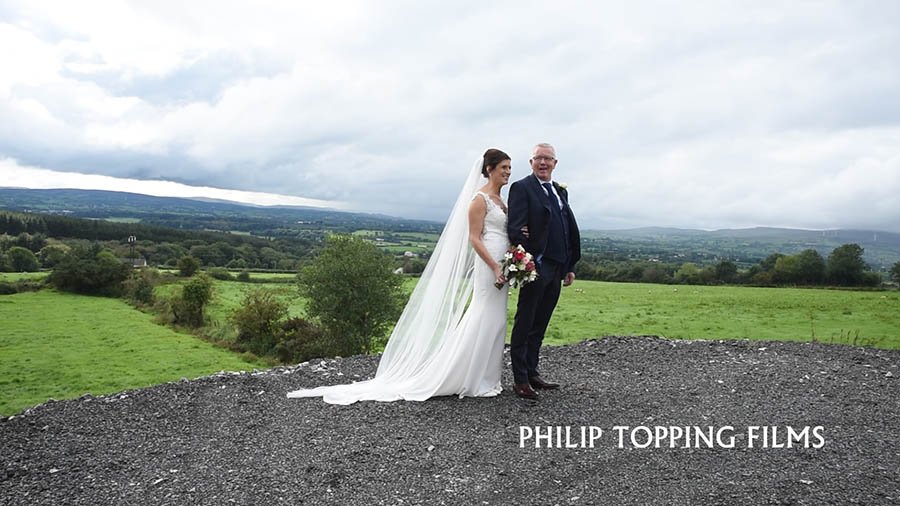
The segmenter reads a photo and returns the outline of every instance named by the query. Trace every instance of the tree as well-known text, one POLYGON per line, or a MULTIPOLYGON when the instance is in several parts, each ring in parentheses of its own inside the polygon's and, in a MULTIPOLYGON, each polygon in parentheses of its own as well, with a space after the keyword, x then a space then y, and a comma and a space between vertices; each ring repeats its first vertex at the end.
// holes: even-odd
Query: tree
POLYGON ((670 279, 665 269, 659 266, 648 266, 643 268, 643 272, 641 281, 645 283, 655 283, 659 284, 666 283, 670 279))
POLYGON ((866 269, 866 265, 862 258, 864 249, 855 243, 841 245, 834 249, 828 258, 826 269, 828 281, 834 285, 845 286, 857 286, 861 284, 863 280, 863 273, 866 269))
POLYGON ((37 252, 47 244, 47 237, 43 234, 37 234, 33 235, 23 232, 16 237, 16 244, 33 252, 37 252))
POLYGON ((759 263, 760 266, 764 272, 773 271, 778 259, 785 256, 784 254, 780 253, 773 253, 759 263))
POLYGON ((676 272, 674 278, 676 282, 686 284, 701 284, 700 270, 695 263, 684 263, 676 272))
POLYGON ((290 318, 281 324, 276 336, 276 343, 274 351, 278 358, 285 363, 294 363, 316 358, 333 356, 341 353, 335 346, 333 341, 329 340, 322 329, 308 321, 300 318, 290 318))
POLYGON ((778 258, 772 271, 772 279, 774 283, 782 285, 787 284, 794 284, 799 282, 800 275, 799 272, 800 269, 798 257, 793 255, 786 255, 778 258))
POLYGON ((890 275, 893 280, 897 283, 900 284, 900 261, 899 261, 894 264, 893 265, 890 270, 890 275))
POLYGON ((199 327, 203 325, 205 318, 204 310, 208 302, 212 299, 213 291, 213 282, 209 277, 201 273, 188 281, 182 288, 182 292, 171 301, 171 307, 175 322, 194 327, 199 327))
POLYGON ((32 251, 24 247, 18 246, 14 246, 9 249, 7 253, 8 257, 8 261, 13 272, 34 272, 39 270, 40 266, 37 258, 32 251))
POLYGON ((200 263, 198 259, 192 256, 187 255, 182 257, 178 260, 177 267, 179 271, 179 275, 183 277, 189 277, 194 275, 198 271, 200 267, 200 263))
POLYGON ((716 279, 725 283, 729 283, 732 282, 737 274, 738 269, 735 263, 729 260, 724 260, 715 265, 715 275, 716 279))
POLYGON ((41 249, 38 254, 42 266, 46 268, 52 268, 60 262, 72 248, 62 243, 54 243, 46 246, 41 249))
POLYGON ((287 316, 287 304, 278 300, 272 290, 260 289, 255 289, 245 293, 243 300, 237 309, 230 315, 229 319, 238 329, 237 341, 248 350, 258 355, 273 354, 276 343, 276 334, 279 329, 280 320, 287 316))
POLYGON ((129 276, 131 269, 128 265, 122 262, 110 252, 101 249, 100 245, 95 243, 90 248, 76 248, 69 252, 54 268, 49 278, 50 283, 61 290, 78 293, 117 296, 121 293, 123 281, 129 276))
POLYGON ((368 353, 382 340, 387 329, 399 315, 402 303, 401 288, 402 278, 393 274, 391 260, 380 252, 372 243, 347 235, 334 235, 326 238, 326 246, 310 265, 303 269, 298 277, 301 293, 308 298, 307 312, 310 317, 316 320, 344 354, 368 353))
POLYGON ((137 304, 142 304, 151 305, 154 301, 154 288, 158 283, 160 275, 158 270, 146 268, 140 269, 133 269, 129 278, 123 282, 123 296, 127 299, 137 304))
POLYGON ((822 283, 825 277, 826 265, 825 261, 821 255, 815 250, 811 249, 807 249, 796 255, 797 259, 797 273, 798 281, 805 284, 809 284, 813 285, 822 283))

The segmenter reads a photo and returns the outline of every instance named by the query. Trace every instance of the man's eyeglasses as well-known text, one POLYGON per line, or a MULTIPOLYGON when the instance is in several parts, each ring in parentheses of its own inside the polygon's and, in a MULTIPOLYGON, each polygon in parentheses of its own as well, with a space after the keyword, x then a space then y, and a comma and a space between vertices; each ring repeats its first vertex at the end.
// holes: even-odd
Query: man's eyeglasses
POLYGON ((550 163, 556 161, 556 159, 552 157, 544 156, 536 156, 531 160, 538 162, 544 161, 548 163, 550 163))

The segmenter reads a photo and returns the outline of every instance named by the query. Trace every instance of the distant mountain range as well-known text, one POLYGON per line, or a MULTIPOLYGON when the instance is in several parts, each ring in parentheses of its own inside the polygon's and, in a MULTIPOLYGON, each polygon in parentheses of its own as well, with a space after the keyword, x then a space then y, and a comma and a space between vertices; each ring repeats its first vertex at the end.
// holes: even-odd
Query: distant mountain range
MULTIPOLYGON (((298 230, 324 230, 351 231, 363 229, 431 233, 440 232, 443 224, 437 222, 319 208, 283 206, 257 206, 225 201, 149 196, 140 194, 97 190, 0 188, 0 208, 13 211, 59 214, 85 218, 127 221, 185 229, 234 231, 263 236, 289 235, 298 230)), ((597 252, 612 249, 626 251, 631 258, 681 257, 684 252, 702 252, 704 258, 730 258, 748 262, 757 261, 774 252, 792 254, 809 248, 818 250, 824 257, 840 244, 855 243, 865 248, 865 258, 875 269, 883 270, 900 260, 900 233, 844 229, 827 231, 763 227, 707 231, 691 229, 645 227, 625 230, 587 230, 583 232, 585 250, 597 252)))
POLYGON ((855 243, 864 248, 866 261, 876 270, 885 270, 900 259, 900 234, 888 232, 850 229, 812 230, 765 227, 741 229, 725 229, 709 231, 689 229, 654 227, 646 227, 624 230, 590 230, 582 234, 587 241, 610 240, 657 246, 664 245, 666 250, 701 251, 711 252, 723 258, 759 259, 775 252, 787 254, 794 254, 806 249, 814 249, 825 257, 835 248, 843 244, 855 243))
POLYGON ((420 220, 412 220, 377 214, 358 213, 311 207, 287 206, 260 206, 220 200, 149 196, 135 193, 73 189, 28 189, 0 187, 0 208, 13 211, 70 215, 75 217, 99 219, 133 219, 143 223, 184 228, 241 231, 256 233, 269 228, 297 228, 297 225, 318 226, 331 229, 372 228, 391 230, 439 231, 442 224, 420 220))
POLYGON ((874 245, 879 244, 900 247, 900 234, 888 232, 848 229, 820 230, 812 230, 766 227, 758 227, 742 229, 722 229, 710 231, 694 229, 688 229, 657 227, 644 227, 640 228, 617 230, 593 230, 586 232, 590 235, 617 238, 657 240, 663 240, 675 238, 721 238, 768 241, 794 241, 800 243, 818 244, 824 241, 830 242, 866 244, 874 245))

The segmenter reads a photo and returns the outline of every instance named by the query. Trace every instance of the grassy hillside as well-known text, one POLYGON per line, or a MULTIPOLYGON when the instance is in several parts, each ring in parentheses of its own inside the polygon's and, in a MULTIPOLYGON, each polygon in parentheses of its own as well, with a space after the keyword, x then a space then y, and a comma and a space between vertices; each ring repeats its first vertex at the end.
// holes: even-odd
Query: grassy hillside
MULTIPOLYGON (((601 335, 637 335, 650 334, 674 338, 709 339, 747 338, 752 339, 812 341, 865 345, 887 348, 900 348, 900 294, 896 291, 865 291, 717 286, 682 286, 578 281, 571 287, 565 288, 547 335, 548 343, 561 344, 601 335)), ((515 311, 511 299, 510 314, 515 311)))
POLYGON ((50 398, 59 399, 77 397, 87 392, 98 395, 175 380, 185 377, 191 378, 223 370, 248 370, 254 367, 234 354, 193 337, 153 323, 152 316, 139 312, 120 300, 67 294, 49 290, 0 296, 0 415, 9 415, 50 398))
MULTIPOLYGON (((191 336, 154 324, 151 316, 135 310, 120 300, 72 295, 46 290, 0 297, 0 415, 8 415, 51 398, 73 398, 88 392, 102 394, 226 370, 245 370, 254 367, 232 353, 191 336)), ((564 344, 604 335, 655 335, 683 339, 748 339, 812 341, 900 348, 900 293, 893 291, 847 291, 841 290, 657 285, 580 281, 565 290, 547 334, 546 344, 564 344)), ((306 301, 296 295, 295 284, 274 281, 269 283, 215 282, 215 297, 209 309, 211 333, 224 340, 234 337, 226 316, 239 304, 245 290, 264 287, 276 290, 293 316, 301 316, 306 301)), ((158 287, 159 294, 171 294, 181 282, 158 287)), ((508 316, 511 331, 516 295, 511 295, 508 316)), ((404 288, 410 292, 416 280, 408 279, 404 288)))

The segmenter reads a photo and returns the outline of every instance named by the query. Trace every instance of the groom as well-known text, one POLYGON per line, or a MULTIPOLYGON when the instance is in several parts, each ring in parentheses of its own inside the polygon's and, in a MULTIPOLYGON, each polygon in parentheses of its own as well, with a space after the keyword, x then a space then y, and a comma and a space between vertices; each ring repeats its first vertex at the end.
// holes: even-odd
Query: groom
POLYGON ((511 355, 514 380, 514 393, 520 397, 533 400, 539 397, 534 389, 555 389, 560 385, 546 381, 540 376, 538 365, 540 348, 553 311, 560 295, 561 285, 570 286, 575 278, 574 265, 580 258, 580 235, 574 216, 568 202, 568 193, 564 187, 553 181, 551 177, 557 163, 555 150, 551 144, 542 143, 535 146, 530 162, 533 173, 511 185, 508 200, 508 235, 512 246, 521 245, 535 258, 539 275, 538 279, 521 287, 511 338, 511 355))

